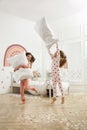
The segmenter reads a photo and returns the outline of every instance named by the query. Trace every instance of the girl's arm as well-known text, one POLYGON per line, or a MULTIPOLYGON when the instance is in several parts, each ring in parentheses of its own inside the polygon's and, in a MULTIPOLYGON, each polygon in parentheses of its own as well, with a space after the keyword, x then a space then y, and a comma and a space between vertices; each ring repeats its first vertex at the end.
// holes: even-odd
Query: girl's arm
POLYGON ((20 69, 21 68, 30 68, 29 65, 21 65, 17 66, 15 69, 14 67, 14 72, 20 69))
POLYGON ((51 58, 53 58, 53 54, 51 52, 49 48, 48 50, 49 55, 50 53, 51 58))
POLYGON ((60 59, 60 51, 58 47, 58 43, 56 43, 56 50, 58 51, 56 51, 59 61, 60 59))
POLYGON ((14 68, 14 72, 20 69, 22 67, 20 65, 14 68))
POLYGON ((21 68, 32 68, 32 63, 34 63, 29 61, 27 65, 21 65, 21 68))

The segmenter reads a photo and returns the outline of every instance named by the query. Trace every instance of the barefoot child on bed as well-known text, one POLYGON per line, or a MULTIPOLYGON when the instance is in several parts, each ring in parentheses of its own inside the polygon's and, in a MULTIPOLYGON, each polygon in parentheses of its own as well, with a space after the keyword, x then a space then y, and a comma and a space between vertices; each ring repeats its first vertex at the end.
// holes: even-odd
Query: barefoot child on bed
MULTIPOLYGON (((25 99, 24 90, 32 90, 36 92, 37 94, 37 90, 33 87, 29 86, 29 78, 27 79, 20 80, 20 89, 21 99, 22 103, 25 103, 25 99)), ((32 68, 32 65, 35 60, 34 56, 29 52, 26 52, 26 56, 28 61, 28 64, 26 65, 21 65, 15 68, 14 71, 16 71, 20 69, 21 68, 32 68)))

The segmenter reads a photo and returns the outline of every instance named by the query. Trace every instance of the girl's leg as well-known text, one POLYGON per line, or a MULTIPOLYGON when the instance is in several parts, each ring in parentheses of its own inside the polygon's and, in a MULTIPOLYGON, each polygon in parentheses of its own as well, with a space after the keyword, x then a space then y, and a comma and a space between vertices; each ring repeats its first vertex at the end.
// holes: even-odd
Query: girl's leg
POLYGON ((61 104, 64 104, 64 95, 63 91, 62 84, 59 78, 58 79, 58 85, 61 92, 62 97, 61 102, 61 104))
POLYGON ((38 92, 35 87, 30 87, 30 90, 32 90, 36 92, 37 94, 38 92))
POLYGON ((53 97, 51 103, 52 105, 56 100, 56 87, 57 83, 55 77, 52 81, 53 86, 52 84, 53 88, 53 97))
POLYGON ((32 90, 36 92, 37 94, 38 92, 35 87, 29 86, 29 79, 26 79, 25 84, 25 90, 32 90))
POLYGON ((21 100, 24 104, 25 103, 25 99, 24 92, 24 81, 20 81, 20 90, 21 100))

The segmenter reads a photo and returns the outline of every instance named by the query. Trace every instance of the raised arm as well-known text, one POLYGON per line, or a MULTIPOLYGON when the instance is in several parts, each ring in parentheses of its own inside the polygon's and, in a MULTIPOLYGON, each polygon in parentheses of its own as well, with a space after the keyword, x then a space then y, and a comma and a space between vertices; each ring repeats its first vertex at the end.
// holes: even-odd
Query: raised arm
POLYGON ((59 61, 60 59, 60 51, 58 47, 58 43, 56 43, 56 51, 59 61))
POLYGON ((51 57, 52 58, 53 58, 53 54, 51 52, 49 48, 48 51, 48 52, 51 57))

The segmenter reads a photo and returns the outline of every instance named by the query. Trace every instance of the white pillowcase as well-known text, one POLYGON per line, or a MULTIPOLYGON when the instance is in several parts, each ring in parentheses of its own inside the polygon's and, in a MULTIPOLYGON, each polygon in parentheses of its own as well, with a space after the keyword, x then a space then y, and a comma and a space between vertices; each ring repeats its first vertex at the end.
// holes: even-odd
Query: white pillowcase
POLYGON ((26 64, 24 65, 28 64, 28 60, 27 60, 24 50, 23 52, 13 56, 7 59, 7 60, 11 67, 12 66, 14 68, 20 65, 26 64))
POLYGON ((36 23, 35 29, 36 31, 44 41, 46 43, 46 47, 49 48, 54 44, 58 42, 58 38, 56 38, 53 32, 49 26, 45 18, 44 17, 36 23))
POLYGON ((33 73, 31 69, 29 68, 20 68, 20 69, 14 72, 13 75, 13 79, 17 82, 19 82, 21 80, 33 77, 33 73))

